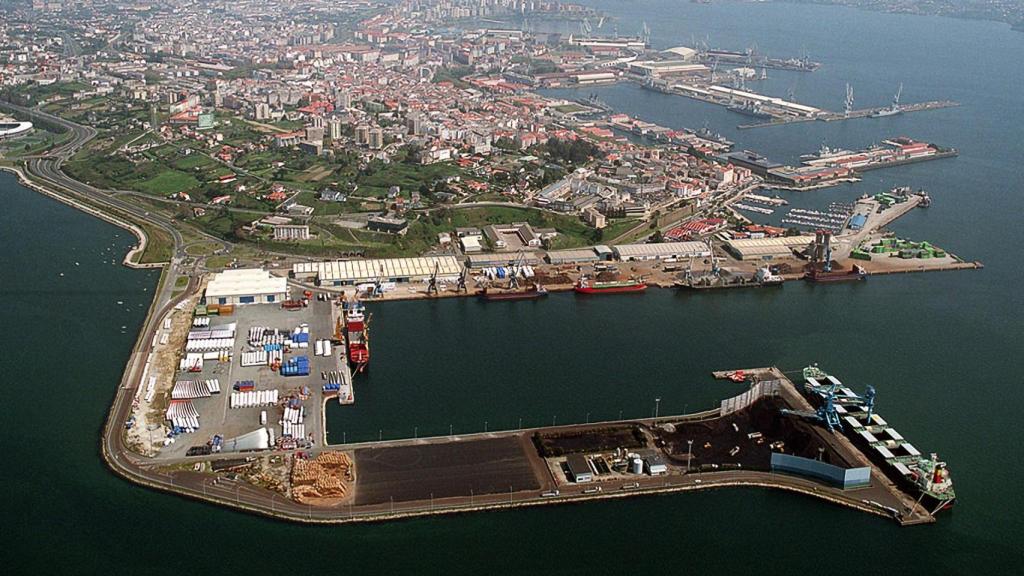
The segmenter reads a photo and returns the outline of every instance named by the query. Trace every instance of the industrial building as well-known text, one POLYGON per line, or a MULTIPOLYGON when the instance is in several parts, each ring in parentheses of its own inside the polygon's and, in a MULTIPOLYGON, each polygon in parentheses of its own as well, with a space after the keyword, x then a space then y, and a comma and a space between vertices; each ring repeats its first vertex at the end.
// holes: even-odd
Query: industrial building
POLYGON ((668 467, 662 455, 653 450, 646 450, 639 453, 643 460, 644 469, 645 473, 654 476, 666 474, 668 473, 668 467))
POLYGON ((820 461, 776 452, 772 452, 771 457, 771 469, 774 471, 809 477, 825 481, 843 490, 864 487, 870 485, 870 467, 844 468, 820 461))
POLYGON ((593 472, 585 457, 581 454, 577 453, 572 453, 567 458, 567 466, 569 470, 569 477, 575 483, 581 483, 592 482, 594 478, 593 472))
POLYGON ((539 265, 542 261, 532 252, 513 253, 505 252, 502 253, 467 254, 466 259, 467 267, 475 269, 508 266, 517 261, 524 265, 533 266, 539 265))
POLYGON ((638 244, 620 245, 612 247, 612 251, 617 259, 623 261, 637 261, 675 258, 679 259, 695 257, 702 258, 712 256, 709 246, 703 242, 692 241, 690 242, 671 242, 647 244, 638 244))
POLYGON ((297 240, 307 240, 310 238, 309 225, 302 225, 283 224, 279 225, 275 225, 273 229, 273 236, 274 240, 282 240, 286 241, 297 240))
POLYGON ((801 251, 811 243, 812 239, 806 236, 792 236, 786 237, 747 239, 729 239, 725 241, 725 249, 737 259, 747 261, 767 261, 782 258, 788 258, 794 256, 794 250, 801 251))
POLYGON ((313 281, 322 286, 338 286, 374 282, 380 279, 387 282, 421 282, 427 280, 436 273, 439 278, 454 279, 461 275, 463 267, 455 256, 422 257, 326 261, 314 263, 298 263, 293 266, 292 273, 295 278, 306 281, 313 281))
POLYGON ((555 265, 599 262, 601 258, 593 248, 582 248, 578 249, 570 249, 547 251, 547 259, 549 263, 555 265))
POLYGON ((280 302, 288 299, 287 278, 273 276, 265 269, 246 269, 228 270, 215 274, 207 286, 205 296, 208 304, 240 304, 271 303, 280 302))
POLYGON ((629 64, 629 71, 634 74, 641 76, 655 78, 669 76, 706 76, 710 74, 710 69, 706 66, 702 64, 697 64, 682 60, 664 60, 660 61, 651 61, 633 62, 629 64))

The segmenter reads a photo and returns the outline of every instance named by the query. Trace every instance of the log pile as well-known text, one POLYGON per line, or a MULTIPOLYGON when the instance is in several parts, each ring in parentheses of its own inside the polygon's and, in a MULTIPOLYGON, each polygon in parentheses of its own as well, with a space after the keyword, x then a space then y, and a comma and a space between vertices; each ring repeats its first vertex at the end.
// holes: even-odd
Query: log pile
POLYGON ((302 459, 294 459, 291 476, 292 494, 293 499, 301 503, 315 503, 324 500, 340 500, 349 495, 350 487, 354 481, 354 467, 350 456, 343 452, 323 452, 312 460, 302 459))

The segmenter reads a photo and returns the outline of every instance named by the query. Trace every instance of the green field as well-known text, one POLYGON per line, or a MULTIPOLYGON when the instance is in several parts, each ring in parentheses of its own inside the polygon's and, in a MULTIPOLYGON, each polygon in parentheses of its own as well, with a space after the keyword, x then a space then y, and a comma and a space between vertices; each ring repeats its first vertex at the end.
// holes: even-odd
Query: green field
POLYGON ((182 172, 168 169, 151 178, 137 183, 137 188, 142 191, 160 195, 168 195, 192 189, 200 184, 199 180, 189 174, 182 172))
POLYGON ((403 196, 408 197, 411 192, 418 189, 424 183, 430 184, 438 179, 455 175, 459 173, 458 167, 451 163, 439 163, 424 165, 401 162, 392 162, 388 164, 375 163, 371 166, 368 174, 358 176, 356 180, 359 195, 366 196, 385 196, 391 186, 397 185, 401 188, 403 196))

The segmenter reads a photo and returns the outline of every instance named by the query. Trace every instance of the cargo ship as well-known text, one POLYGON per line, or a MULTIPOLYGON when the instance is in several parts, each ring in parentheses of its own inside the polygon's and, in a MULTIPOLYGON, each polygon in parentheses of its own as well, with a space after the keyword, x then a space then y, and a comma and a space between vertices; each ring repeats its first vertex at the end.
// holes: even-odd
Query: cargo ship
POLYGON ((544 287, 536 283, 524 290, 493 288, 485 288, 478 294, 482 300, 489 301, 533 300, 548 296, 548 292, 544 287))
POLYGON ((574 288, 574 291, 579 294, 602 294, 625 293, 632 293, 641 292, 647 289, 647 285, 640 279, 632 278, 628 280, 612 281, 608 281, 604 282, 596 281, 591 282, 585 275, 579 279, 574 288))
POLYGON ((365 308, 361 302, 357 301, 345 302, 344 313, 345 325, 344 329, 348 362, 355 372, 361 372, 367 368, 369 360, 369 352, 368 319, 365 312, 365 308))
POLYGON ((817 405, 828 405, 830 398, 843 433, 855 444, 891 479, 904 490, 908 492, 933 515, 954 505, 956 496, 947 464, 933 452, 926 457, 880 416, 873 411, 875 392, 874 388, 869 386, 864 396, 858 395, 836 378, 826 373, 815 365, 804 369, 804 393, 817 405))
POLYGON ((855 264, 848 270, 827 271, 812 267, 804 274, 804 280, 814 283, 845 282, 846 281, 858 281, 865 280, 868 275, 867 271, 859 265, 855 264))

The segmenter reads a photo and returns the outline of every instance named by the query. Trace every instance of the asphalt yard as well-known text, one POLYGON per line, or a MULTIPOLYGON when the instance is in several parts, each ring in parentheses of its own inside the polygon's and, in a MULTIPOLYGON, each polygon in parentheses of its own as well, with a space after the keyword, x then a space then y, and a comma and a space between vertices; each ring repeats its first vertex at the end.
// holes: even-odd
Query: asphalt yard
POLYGON ((540 489, 540 485, 520 440, 515 437, 506 437, 406 446, 358 449, 355 453, 357 480, 355 502, 356 506, 395 502, 476 495, 515 492, 540 489))

